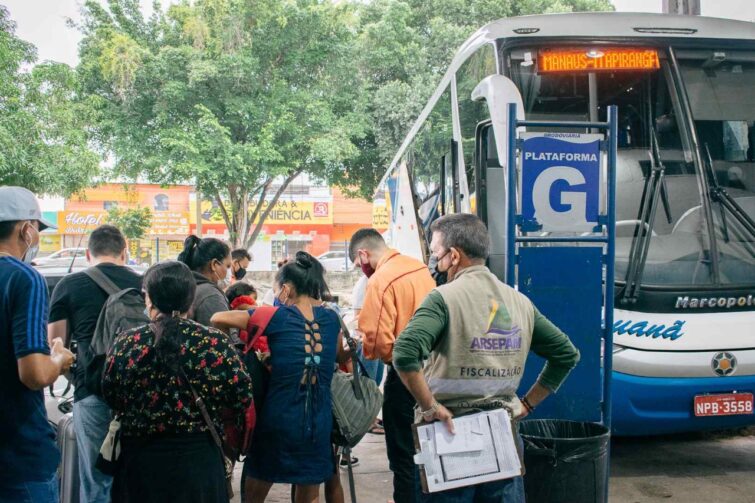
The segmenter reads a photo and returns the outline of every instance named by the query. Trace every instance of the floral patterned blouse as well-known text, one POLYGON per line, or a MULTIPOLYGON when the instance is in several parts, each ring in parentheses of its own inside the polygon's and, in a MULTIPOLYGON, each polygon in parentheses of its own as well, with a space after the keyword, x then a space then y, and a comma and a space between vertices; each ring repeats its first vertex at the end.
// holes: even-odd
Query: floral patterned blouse
MULTIPOLYGON (((155 336, 149 324, 120 334, 107 357, 102 385, 104 398, 116 414, 121 414, 121 433, 130 436, 145 436, 155 434, 196 433, 206 431, 207 427, 194 400, 191 390, 180 377, 170 372, 157 356, 154 345, 155 336)), ((241 419, 252 398, 252 384, 244 366, 226 335, 219 331, 202 326, 191 320, 181 320, 179 327, 181 331, 180 361, 185 374, 204 402, 217 427, 221 427, 221 414, 241 419)))

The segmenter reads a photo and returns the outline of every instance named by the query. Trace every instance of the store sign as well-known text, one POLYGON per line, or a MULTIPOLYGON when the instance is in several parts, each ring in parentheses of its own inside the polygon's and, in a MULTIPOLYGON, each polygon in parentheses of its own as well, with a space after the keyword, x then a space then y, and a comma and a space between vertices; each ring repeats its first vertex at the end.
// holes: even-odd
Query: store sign
POLYGON ((390 221, 390 214, 385 200, 376 200, 373 205, 372 212, 372 227, 379 230, 389 229, 390 221))
POLYGON ((153 236, 166 235, 188 235, 190 231, 189 226, 189 212, 152 211, 152 222, 148 234, 153 236))
POLYGON ((71 211, 58 212, 58 234, 63 235, 75 235, 88 234, 100 225, 106 222, 107 218, 107 213, 103 212, 71 211))
MULTIPOLYGON (((304 224, 315 225, 331 225, 333 221, 333 214, 331 203, 319 201, 307 201, 279 200, 270 211, 264 223, 268 225, 304 224)), ((201 212, 203 224, 226 224, 221 210, 216 203, 208 201, 202 201, 201 212)), ((196 202, 190 201, 190 214, 193 222, 196 214, 196 202)), ((270 202, 264 201, 260 214, 268 208, 270 202)), ((254 207, 249 208, 250 213, 254 211, 254 207)), ((229 208, 230 203, 226 203, 229 208)))

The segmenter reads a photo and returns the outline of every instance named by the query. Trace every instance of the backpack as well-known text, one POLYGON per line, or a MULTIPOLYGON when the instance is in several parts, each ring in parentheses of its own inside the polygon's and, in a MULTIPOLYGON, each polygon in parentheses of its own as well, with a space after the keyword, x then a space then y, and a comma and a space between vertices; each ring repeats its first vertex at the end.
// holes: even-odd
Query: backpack
POLYGON ((133 288, 121 289, 97 267, 90 267, 83 272, 106 293, 108 297, 100 313, 87 355, 84 381, 88 390, 98 396, 102 396, 101 384, 106 356, 112 346, 116 336, 125 331, 148 324, 150 320, 145 312, 146 308, 144 297, 138 289, 133 288))
POLYGON ((244 413, 242 429, 237 427, 232 417, 224 417, 225 444, 230 451, 230 457, 237 460, 242 455, 248 455, 256 422, 257 413, 262 410, 269 382, 269 372, 257 356, 256 351, 252 348, 257 339, 263 335, 270 321, 277 311, 277 307, 262 306, 256 308, 250 317, 247 326, 247 339, 241 355, 242 360, 252 381, 253 400, 244 413))
POLYGON ((344 322, 339 315, 342 332, 350 348, 353 373, 349 374, 341 371, 336 371, 333 376, 331 386, 331 398, 334 423, 333 441, 336 445, 347 448, 344 452, 349 456, 350 449, 357 445, 373 425, 383 405, 383 398, 378 386, 368 373, 356 356, 356 344, 344 322))

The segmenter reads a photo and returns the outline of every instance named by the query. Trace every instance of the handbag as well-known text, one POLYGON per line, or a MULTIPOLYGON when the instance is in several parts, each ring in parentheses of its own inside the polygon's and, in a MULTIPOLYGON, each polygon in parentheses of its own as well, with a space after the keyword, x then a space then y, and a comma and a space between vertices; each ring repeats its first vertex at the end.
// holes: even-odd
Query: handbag
POLYGON ((234 492, 232 484, 233 470, 233 461, 225 455, 226 450, 215 426, 210 417, 203 399, 199 396, 191 383, 186 376, 183 370, 180 368, 181 378, 186 382, 192 393, 195 403, 199 409, 202 416, 214 441, 218 448, 224 463, 225 478, 228 497, 231 500, 234 496, 234 492))
POLYGON ((383 404, 383 398, 378 386, 368 373, 356 356, 356 344, 344 322, 339 315, 342 333, 350 349, 353 373, 349 374, 341 371, 335 371, 331 384, 331 396, 334 425, 333 440, 335 444, 349 449, 355 447, 373 425, 383 404))
POLYGON ((121 443, 121 429, 120 416, 116 416, 109 424, 108 432, 101 446, 95 465, 98 470, 107 475, 115 476, 120 465, 121 443))

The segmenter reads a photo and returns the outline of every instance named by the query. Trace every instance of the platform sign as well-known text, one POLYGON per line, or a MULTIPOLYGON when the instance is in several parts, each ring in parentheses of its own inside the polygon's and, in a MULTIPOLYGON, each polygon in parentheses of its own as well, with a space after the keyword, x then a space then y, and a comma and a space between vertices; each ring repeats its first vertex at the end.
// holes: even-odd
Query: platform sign
POLYGON ((552 133, 522 133, 522 157, 520 185, 522 218, 521 227, 523 231, 564 232, 592 232, 598 225, 600 210, 601 176, 601 154, 600 147, 603 134, 552 133))

